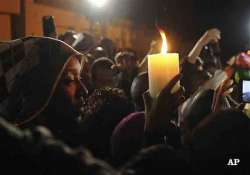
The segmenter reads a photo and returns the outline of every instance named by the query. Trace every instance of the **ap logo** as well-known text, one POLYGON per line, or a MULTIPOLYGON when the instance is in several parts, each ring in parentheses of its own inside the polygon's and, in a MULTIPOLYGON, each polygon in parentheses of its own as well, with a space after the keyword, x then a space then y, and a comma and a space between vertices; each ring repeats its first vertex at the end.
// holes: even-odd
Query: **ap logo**
POLYGON ((229 166, 236 166, 240 163, 240 159, 229 159, 228 163, 226 164, 229 166))

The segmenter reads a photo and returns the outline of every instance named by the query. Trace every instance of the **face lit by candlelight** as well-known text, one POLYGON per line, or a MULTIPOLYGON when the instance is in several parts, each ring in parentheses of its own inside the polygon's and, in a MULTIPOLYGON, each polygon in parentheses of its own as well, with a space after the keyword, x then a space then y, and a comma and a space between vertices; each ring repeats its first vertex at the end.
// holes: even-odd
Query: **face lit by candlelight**
POLYGON ((168 48, 166 35, 164 31, 160 29, 159 30, 160 34, 162 38, 162 43, 161 54, 167 54, 168 48))

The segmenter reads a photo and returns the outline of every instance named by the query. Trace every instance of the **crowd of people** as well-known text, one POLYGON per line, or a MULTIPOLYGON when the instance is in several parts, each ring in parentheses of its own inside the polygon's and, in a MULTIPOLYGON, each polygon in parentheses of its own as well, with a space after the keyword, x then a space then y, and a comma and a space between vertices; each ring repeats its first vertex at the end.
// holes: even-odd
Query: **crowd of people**
MULTIPOLYGON (((15 172, 48 175, 62 174, 87 175, 131 175, 176 174, 184 173, 197 175, 202 174, 250 174, 250 170, 248 158, 250 154, 250 120, 246 103, 242 101, 240 85, 242 79, 250 78, 247 73, 250 69, 250 55, 242 52, 231 57, 227 63, 221 63, 219 51, 212 47, 219 43, 221 38, 221 32, 214 28, 208 30, 201 36, 187 56, 181 59, 180 74, 174 77, 158 95, 157 98, 152 99, 148 90, 147 55, 143 58, 138 58, 136 51, 131 48, 117 48, 112 40, 105 38, 98 41, 90 34, 68 31, 55 38, 49 37, 27 37, 7 42, 0 43, 0 149, 1 171, 10 174, 15 172), (178 90, 173 92, 173 88, 178 81, 181 85, 178 90)), ((153 41, 147 54, 158 52, 158 43, 153 41)))

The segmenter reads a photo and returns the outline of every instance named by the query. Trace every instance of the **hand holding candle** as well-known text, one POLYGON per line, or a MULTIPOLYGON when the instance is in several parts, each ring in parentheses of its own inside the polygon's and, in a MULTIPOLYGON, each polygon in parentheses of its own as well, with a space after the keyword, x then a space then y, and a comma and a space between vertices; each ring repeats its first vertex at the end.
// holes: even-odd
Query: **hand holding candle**
POLYGON ((149 55, 148 58, 148 66, 149 84, 149 88, 150 94, 152 98, 156 98, 164 87, 169 83, 171 79, 172 79, 177 75, 179 74, 179 54, 177 53, 167 53, 167 40, 164 32, 160 31, 163 40, 161 53, 159 54, 149 55))

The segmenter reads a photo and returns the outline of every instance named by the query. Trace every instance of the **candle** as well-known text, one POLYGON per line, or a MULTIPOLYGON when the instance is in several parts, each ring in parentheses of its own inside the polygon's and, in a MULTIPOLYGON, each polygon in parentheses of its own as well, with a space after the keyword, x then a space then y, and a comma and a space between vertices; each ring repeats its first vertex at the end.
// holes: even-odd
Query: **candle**
POLYGON ((148 65, 149 85, 149 91, 152 98, 156 98, 164 87, 168 84, 170 80, 174 78, 178 73, 179 75, 179 54, 177 53, 167 53, 167 41, 165 33, 161 30, 160 32, 162 39, 162 46, 161 53, 148 56, 148 65))

